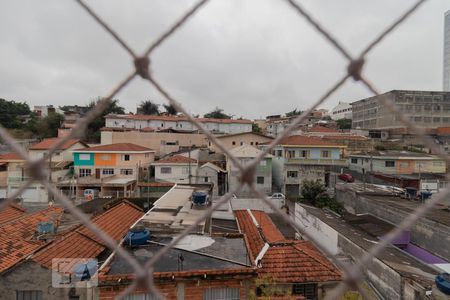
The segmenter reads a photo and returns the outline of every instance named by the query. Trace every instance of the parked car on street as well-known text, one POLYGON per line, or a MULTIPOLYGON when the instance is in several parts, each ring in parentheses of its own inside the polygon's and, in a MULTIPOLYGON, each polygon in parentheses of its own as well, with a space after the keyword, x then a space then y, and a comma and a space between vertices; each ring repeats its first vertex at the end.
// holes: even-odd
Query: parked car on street
POLYGON ((347 182, 354 182, 355 180, 355 179, 351 173, 341 173, 343 174, 339 174, 338 177, 339 179, 344 181, 347 182))
POLYGON ((285 195, 281 193, 273 193, 270 197, 270 198, 275 199, 285 199, 285 195))

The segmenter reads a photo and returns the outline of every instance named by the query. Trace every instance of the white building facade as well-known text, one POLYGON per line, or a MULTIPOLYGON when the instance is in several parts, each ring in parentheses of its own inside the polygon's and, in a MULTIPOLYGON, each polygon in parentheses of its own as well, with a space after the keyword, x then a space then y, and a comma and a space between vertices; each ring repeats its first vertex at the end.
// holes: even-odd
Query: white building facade
POLYGON ((339 104, 330 111, 329 116, 330 116, 332 120, 347 119, 352 119, 352 108, 351 104, 344 102, 339 102, 339 104))

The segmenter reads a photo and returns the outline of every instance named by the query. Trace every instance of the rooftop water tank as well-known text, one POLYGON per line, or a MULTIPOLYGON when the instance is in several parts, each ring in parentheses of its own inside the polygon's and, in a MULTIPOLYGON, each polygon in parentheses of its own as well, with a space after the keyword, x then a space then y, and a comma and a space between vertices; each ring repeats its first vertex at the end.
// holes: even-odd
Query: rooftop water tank
POLYGON ((193 192, 192 195, 192 202, 196 205, 203 206, 208 204, 209 197, 208 193, 199 191, 197 192, 193 192))
POLYGON ((89 260, 85 263, 80 263, 75 265, 74 268, 74 272, 75 278, 76 278, 81 281, 90 280, 90 279, 97 271, 97 261, 93 259, 89 260))
POLYGON ((39 222, 37 226, 37 233, 40 234, 54 233, 54 224, 51 222, 39 222))
POLYGON ((133 246, 146 245, 148 242, 151 236, 150 232, 148 229, 141 227, 136 227, 129 230, 125 237, 124 242, 125 245, 133 246))

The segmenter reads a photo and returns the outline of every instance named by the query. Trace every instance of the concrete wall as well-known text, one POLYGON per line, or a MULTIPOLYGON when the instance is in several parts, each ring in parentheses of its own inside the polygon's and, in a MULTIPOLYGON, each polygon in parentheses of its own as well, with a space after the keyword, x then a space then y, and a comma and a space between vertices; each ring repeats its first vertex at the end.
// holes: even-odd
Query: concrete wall
MULTIPOLYGON (((189 164, 166 164, 164 165, 155 165, 155 180, 160 181, 178 183, 189 183, 189 164), (161 173, 161 168, 167 168, 165 167, 171 168, 171 173, 161 173)), ((191 183, 195 183, 197 176, 197 170, 198 166, 195 164, 191 164, 191 183)))
MULTIPOLYGON (((259 135, 254 133, 248 132, 248 133, 236 135, 228 136, 223 136, 219 137, 219 140, 226 149, 231 149, 244 144, 255 146, 257 146, 260 144, 269 142, 274 139, 267 137, 259 135)), ((222 152, 215 144, 209 141, 209 148, 213 151, 218 152, 222 152)))
MULTIPOLYGON (((411 229, 411 242, 431 252, 448 260, 450 260, 450 247, 445 247, 442 245, 450 245, 450 227, 432 220, 426 218, 422 218, 416 222, 411 229)), ((336 188, 336 200, 352 213, 359 214, 369 213, 383 220, 385 220, 393 224, 398 224, 408 216, 408 212, 399 209, 395 207, 372 200, 368 197, 364 197, 364 195, 357 195, 350 191, 342 191, 336 188)))
MULTIPOLYGON (((56 288, 52 287, 52 278, 51 271, 32 261, 28 261, 18 265, 14 268, 0 276, 0 300, 16 300, 16 291, 26 291, 24 290, 42 291, 42 300, 50 300, 69 299, 69 288, 56 288)), ((77 294, 80 296, 79 300, 93 300, 98 298, 92 295, 92 290, 85 289, 83 290, 79 290, 77 294)))
POLYGON ((294 219, 299 227, 306 231, 317 239, 317 244, 322 248, 326 249, 335 256, 339 253, 338 244, 338 232, 334 229, 313 215, 309 214, 302 206, 295 202, 295 206, 294 219))
POLYGON ((101 131, 101 144, 126 143, 132 143, 149 148, 156 151, 156 156, 160 156, 168 154, 172 152, 178 151, 181 147, 202 146, 206 147, 208 143, 205 135, 203 134, 168 133, 150 132, 130 131, 121 132, 101 131), (173 143, 177 145, 165 145, 168 143, 173 143))

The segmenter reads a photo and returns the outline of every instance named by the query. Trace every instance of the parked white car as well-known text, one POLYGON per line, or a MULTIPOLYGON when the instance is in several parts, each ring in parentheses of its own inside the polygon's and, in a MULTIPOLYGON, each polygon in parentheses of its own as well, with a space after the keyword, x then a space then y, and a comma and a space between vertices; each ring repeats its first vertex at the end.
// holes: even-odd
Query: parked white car
POLYGON ((285 195, 281 193, 275 193, 271 195, 270 198, 275 199, 285 199, 285 195))

